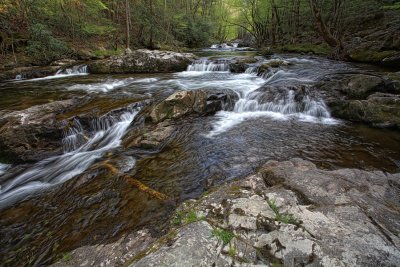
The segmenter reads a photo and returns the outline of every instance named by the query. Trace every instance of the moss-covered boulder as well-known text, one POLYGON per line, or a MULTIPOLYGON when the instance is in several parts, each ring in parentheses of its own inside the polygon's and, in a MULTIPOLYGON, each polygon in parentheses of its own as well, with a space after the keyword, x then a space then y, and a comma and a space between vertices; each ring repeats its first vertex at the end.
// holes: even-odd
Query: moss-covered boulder
POLYGON ((329 104, 331 109, 332 115, 336 117, 356 122, 361 122, 366 123, 375 127, 400 129, 400 96, 398 95, 381 93, 375 93, 366 100, 341 100, 332 102, 329 104))
POLYGON ((348 96, 352 98, 359 99, 365 98, 372 93, 383 90, 385 85, 384 81, 381 77, 369 75, 360 74, 358 75, 354 75, 345 80, 341 91, 348 96))
POLYGON ((115 56, 105 59, 92 62, 88 64, 91 73, 97 74, 120 73, 146 73, 169 72, 185 71, 187 67, 196 57, 190 53, 180 53, 168 51, 164 51, 141 49, 139 50, 129 51, 120 56, 115 56))

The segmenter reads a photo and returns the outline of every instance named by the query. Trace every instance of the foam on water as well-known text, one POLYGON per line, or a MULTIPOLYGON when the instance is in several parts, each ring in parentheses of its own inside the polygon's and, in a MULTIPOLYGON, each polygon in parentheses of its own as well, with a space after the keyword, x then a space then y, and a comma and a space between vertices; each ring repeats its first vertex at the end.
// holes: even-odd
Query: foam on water
POLYGON ((223 111, 216 114, 217 121, 213 125, 213 130, 205 136, 212 137, 227 131, 245 120, 260 117, 268 117, 275 120, 284 120, 295 119, 299 121, 310 123, 337 124, 337 120, 331 118, 329 110, 322 99, 314 95, 310 95, 307 90, 297 92, 294 90, 290 89, 290 85, 306 85, 313 82, 311 79, 300 77, 295 73, 288 70, 275 70, 268 72, 263 75, 262 83, 254 83, 253 86, 248 86, 248 81, 242 79, 245 77, 254 76, 256 71, 255 66, 247 69, 245 74, 236 75, 237 79, 231 85, 225 81, 223 83, 225 87, 236 91, 240 98, 235 104, 234 110, 230 112, 223 111), (268 91, 258 90, 263 84, 272 86, 271 90, 276 86, 281 86, 279 91, 268 91), (272 100, 267 97, 271 98, 270 94, 273 94, 272 100))
POLYGON ((88 84, 78 84, 71 86, 66 89, 71 90, 81 90, 89 92, 101 92, 105 93, 111 91, 115 89, 124 87, 132 84, 141 83, 145 84, 152 83, 158 81, 158 79, 156 78, 149 78, 137 79, 131 78, 128 78, 124 79, 108 79, 104 81, 98 83, 88 84))
POLYGON ((87 65, 79 65, 71 68, 63 69, 58 70, 55 75, 48 76, 40 78, 28 79, 24 79, 23 75, 19 74, 16 76, 15 80, 20 82, 25 81, 36 81, 54 79, 76 76, 88 75, 89 74, 87 65))

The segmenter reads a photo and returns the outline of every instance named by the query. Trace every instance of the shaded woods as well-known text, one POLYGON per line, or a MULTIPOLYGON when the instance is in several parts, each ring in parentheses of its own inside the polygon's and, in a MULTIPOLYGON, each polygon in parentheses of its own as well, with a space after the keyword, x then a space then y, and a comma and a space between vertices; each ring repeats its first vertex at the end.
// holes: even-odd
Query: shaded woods
POLYGON ((394 51, 399 50, 400 2, 391 0, 331 0, 327 1, 315 0, 162 0, 44 0, 40 1, 24 0, 1 0, 0 5, 0 48, 2 57, 18 65, 31 63, 38 64, 47 64, 54 60, 67 57, 89 58, 106 56, 121 53, 125 47, 178 50, 208 46, 213 43, 220 43, 240 38, 244 44, 256 47, 276 47, 295 52, 310 52, 329 55, 334 58, 345 59, 356 50, 356 54, 350 57, 355 60, 373 62, 384 56, 392 56, 394 51), (364 59, 363 55, 365 50, 373 50, 379 53, 364 59))

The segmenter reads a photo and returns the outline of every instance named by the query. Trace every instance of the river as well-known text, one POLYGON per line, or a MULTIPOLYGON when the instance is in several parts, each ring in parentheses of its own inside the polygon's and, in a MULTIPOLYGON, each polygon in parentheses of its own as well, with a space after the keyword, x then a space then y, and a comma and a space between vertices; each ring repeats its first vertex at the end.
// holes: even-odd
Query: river
MULTIPOLYGON (((291 87, 302 85, 311 85, 324 76, 338 72, 375 71, 373 67, 353 65, 312 56, 286 55, 275 55, 273 59, 285 60, 290 64, 258 77, 256 71, 258 63, 244 73, 231 73, 227 65, 230 57, 240 55, 256 55, 256 52, 218 53, 204 52, 198 54, 203 58, 188 67, 186 72, 167 74, 91 75, 84 70, 60 73, 54 76, 31 80, 17 80, 0 84, 0 112, 19 111, 36 105, 83 96, 88 97, 94 101, 68 115, 78 115, 94 108, 105 111, 124 107, 124 112, 112 113, 95 119, 90 123, 90 136, 83 134, 81 123, 78 118, 65 134, 63 141, 63 153, 36 163, 15 165, 0 162, 0 232, 1 240, 0 248, 1 260, 5 265, 46 264, 62 253, 83 245, 102 243, 117 239, 124 233, 146 226, 161 232, 176 204, 186 199, 200 196, 204 191, 224 182, 250 174, 268 160, 285 160, 298 157, 312 161, 321 168, 330 169, 345 167, 392 172, 399 171, 396 163, 400 158, 400 138, 397 132, 369 127, 333 118, 324 101, 324 96, 306 93, 300 98, 295 96, 291 87), (140 106, 128 107, 127 103, 152 99, 158 102, 178 90, 194 90, 199 89, 217 90, 228 89, 235 91, 239 98, 232 111, 221 111, 213 116, 184 119, 177 123, 178 131, 168 143, 159 150, 123 149, 122 139, 140 110, 140 106), (130 186, 129 181, 105 171, 100 167, 107 162, 113 163, 121 173, 127 173, 145 185, 168 196, 170 201, 159 201, 130 186), (257 89, 266 85, 272 85, 281 89, 274 92, 257 89)), ((259 58, 264 63, 269 61, 259 58)))

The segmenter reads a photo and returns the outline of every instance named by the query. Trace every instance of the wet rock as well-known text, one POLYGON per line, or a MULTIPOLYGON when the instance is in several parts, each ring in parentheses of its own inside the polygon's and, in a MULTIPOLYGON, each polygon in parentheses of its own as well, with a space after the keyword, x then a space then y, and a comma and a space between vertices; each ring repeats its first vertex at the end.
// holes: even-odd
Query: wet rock
POLYGON ((244 73, 246 70, 250 65, 258 62, 258 60, 254 57, 248 56, 250 57, 242 57, 234 58, 230 64, 229 63, 229 68, 230 72, 235 73, 244 73))
POLYGON ((174 72, 186 70, 187 66, 195 59, 195 55, 188 53, 181 53, 166 51, 140 49, 132 52, 128 52, 120 56, 114 56, 107 59, 99 60, 88 64, 91 73, 97 74, 118 73, 145 73, 168 72, 174 72))
POLYGON ((57 114, 67 111, 78 105, 79 101, 75 99, 69 99, 71 100, 57 101, 42 105, 32 107, 25 110, 8 113, 0 118, 0 146, 1 156, 12 162, 34 162, 60 153, 62 149, 62 144, 63 130, 60 123, 57 119, 57 114))
POLYGON ((400 215, 399 211, 400 195, 398 179, 400 174, 388 174, 351 169, 343 169, 332 171, 320 170, 312 163, 298 158, 283 162, 269 161, 255 174, 236 182, 232 182, 213 190, 198 200, 191 200, 183 203, 179 209, 187 213, 196 214, 196 222, 183 225, 173 230, 174 235, 167 243, 163 237, 154 245, 146 249, 143 258, 133 260, 132 266, 269 266, 273 264, 283 264, 283 266, 377 266, 396 266, 400 264, 400 241, 398 234, 400 227, 400 215), (214 229, 220 229, 218 235, 214 229))
POLYGON ((375 127, 384 128, 392 128, 399 129, 400 115, 399 97, 400 89, 400 83, 395 79, 396 75, 391 72, 382 77, 368 74, 340 74, 326 78, 313 88, 320 91, 329 107, 333 116, 339 118, 357 122, 362 122, 375 127))
POLYGON ((341 89, 342 92, 352 98, 359 99, 365 98, 369 95, 374 92, 383 91, 384 89, 384 83, 383 79, 377 76, 360 74, 358 75, 353 75, 344 81, 344 85, 341 89))
POLYGON ((166 119, 176 119, 192 113, 203 113, 206 107, 207 95, 204 91, 198 90, 194 90, 192 91, 179 91, 173 94, 166 99, 155 106, 150 114, 150 116, 153 122, 156 123, 160 122, 166 119))
POLYGON ((7 71, 0 73, 0 81, 7 80, 13 80, 18 78, 21 79, 26 79, 39 78, 47 76, 54 75, 60 68, 60 66, 49 66, 45 67, 23 67, 17 68, 7 71))
POLYGON ((400 95, 380 93, 376 93, 370 96, 369 96, 367 100, 347 100, 332 102, 330 104, 331 111, 333 116, 344 119, 357 122, 363 122, 376 127, 383 128, 391 128, 400 129, 400 95))
POLYGON ((218 91, 216 92, 212 90, 194 90, 190 91, 180 91, 176 92, 155 106, 151 111, 150 116, 153 123, 158 123, 167 119, 178 119, 190 115, 197 114, 202 115, 213 114, 220 110, 231 110, 233 107, 235 102, 238 98, 237 94, 230 90, 218 91))

